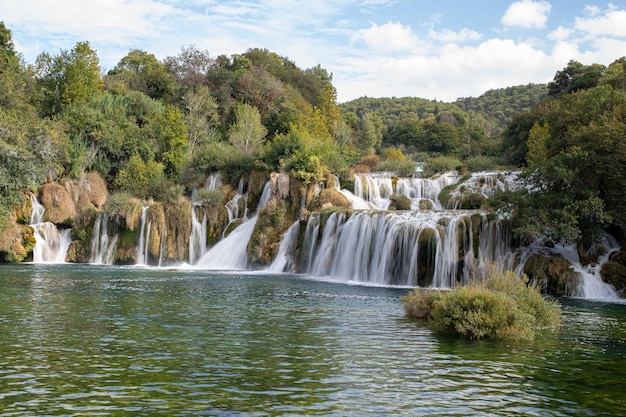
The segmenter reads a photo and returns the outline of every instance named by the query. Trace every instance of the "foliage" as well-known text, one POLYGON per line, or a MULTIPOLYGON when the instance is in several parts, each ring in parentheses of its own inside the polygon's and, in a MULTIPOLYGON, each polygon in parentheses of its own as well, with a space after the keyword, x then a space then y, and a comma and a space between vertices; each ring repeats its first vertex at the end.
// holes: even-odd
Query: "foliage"
POLYGON ((224 192, 218 189, 210 190, 204 188, 199 190, 198 191, 198 200, 209 205, 216 205, 222 203, 224 196, 224 192))
POLYGON ((492 265, 480 277, 475 277, 466 285, 458 286, 446 291, 417 288, 402 299, 407 316, 432 320, 434 328, 440 332, 474 340, 481 339, 504 340, 525 340, 534 338, 537 330, 558 326, 561 320, 559 308, 554 302, 543 297, 537 288, 528 284, 528 277, 516 275, 512 272, 500 272, 492 265))
POLYGON ((154 99, 165 99, 171 96, 173 92, 173 83, 171 78, 167 72, 165 65, 157 60, 154 55, 137 49, 133 49, 124 57, 120 61, 113 69, 108 72, 108 77, 111 77, 122 82, 131 90, 140 92, 154 99))
POLYGON ((453 157, 445 156, 439 156, 435 157, 429 158, 424 162, 423 174, 426 178, 434 175, 438 173, 444 173, 448 171, 459 169, 464 164, 458 159, 453 157))
POLYGON ((614 88, 623 85, 621 80, 625 80, 623 58, 610 65, 605 71, 603 66, 593 65, 587 67, 573 61, 563 70, 557 73, 551 87, 554 98, 543 102, 510 126, 505 139, 505 154, 514 155, 512 162, 527 163, 531 169, 526 177, 526 187, 512 195, 497 196, 493 202, 496 209, 512 214, 514 230, 518 236, 528 239, 542 237, 555 240, 578 241, 584 236, 592 237, 611 224, 624 228, 626 224, 626 199, 622 188, 626 181, 626 146, 623 139, 626 134, 626 90, 614 88))
POLYGON ((215 130, 219 124, 218 104, 214 97, 210 93, 208 87, 203 85, 196 90, 188 92, 183 98, 185 111, 184 116, 184 120, 187 131, 189 149, 192 153, 196 146, 209 142, 215 136, 210 134, 214 128, 215 130))
POLYGON ((173 180, 177 180, 188 152, 189 145, 187 141, 187 134, 183 118, 179 110, 172 105, 168 105, 163 113, 158 116, 155 122, 155 128, 160 148, 161 161, 164 165, 165 172, 168 177, 173 180))
POLYGON ((498 161, 495 158, 482 155, 472 157, 468 158, 463 161, 463 165, 473 172, 487 171, 491 170, 495 170, 499 165, 498 161))
POLYGON ((161 195, 163 184, 165 183, 164 164, 154 161, 150 161, 144 162, 138 155, 132 155, 122 171, 121 169, 115 179, 114 184, 122 191, 126 191, 132 195, 142 199, 157 198, 161 195))
POLYGON ((235 111, 235 116, 236 120, 229 130, 228 137, 230 143, 241 152, 252 154, 258 149, 265 137, 267 130, 262 124, 260 112, 257 108, 247 104, 239 104, 235 111))
POLYGON ((44 100, 41 111, 44 116, 50 116, 56 114, 68 105, 85 103, 89 97, 103 89, 104 84, 100 76, 99 59, 95 50, 90 47, 89 42, 78 42, 71 51, 64 50, 57 56, 53 57, 43 52, 37 59, 37 65, 41 74, 39 79, 44 95, 44 100))
POLYGON ((105 205, 104 209, 107 214, 113 218, 123 219, 125 225, 128 230, 133 231, 139 226, 140 217, 142 209, 142 203, 129 192, 117 192, 110 195, 105 205))

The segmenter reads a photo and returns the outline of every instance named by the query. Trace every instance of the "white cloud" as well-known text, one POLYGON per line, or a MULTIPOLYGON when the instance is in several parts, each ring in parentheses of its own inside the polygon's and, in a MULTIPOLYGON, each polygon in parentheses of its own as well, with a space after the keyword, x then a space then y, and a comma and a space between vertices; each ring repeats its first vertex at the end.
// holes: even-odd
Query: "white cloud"
POLYGON ((353 42, 361 40, 366 44, 369 49, 378 52, 393 53, 412 50, 418 46, 418 37, 412 31, 410 26, 405 26, 399 23, 393 23, 389 22, 379 26, 373 22, 369 28, 357 31, 353 36, 353 42))
POLYGON ((112 43, 127 43, 129 38, 134 39, 153 36, 166 29, 161 23, 164 18, 181 17, 186 13, 172 6, 152 0, 111 0, 104 2, 87 2, 80 0, 64 0, 62 8, 58 3, 45 0, 22 0, 14 2, 5 2, 0 8, 0 15, 5 16, 5 23, 22 27, 25 31, 56 34, 67 33, 83 40, 96 41, 104 41, 112 43))
POLYGON ((551 11, 551 5, 545 1, 522 0, 512 3, 506 11, 501 20, 502 23, 506 26, 514 26, 526 28, 544 28, 546 25, 548 13, 551 11))
POLYGON ((431 39, 442 42, 455 42, 476 41, 480 40, 483 36, 481 34, 475 31, 465 28, 457 32, 446 29, 439 31, 431 30, 429 35, 431 39))
POLYGON ((590 17, 576 18, 575 25, 576 29, 587 33, 594 36, 626 37, 626 10, 619 10, 611 9, 603 13, 597 10, 590 17))
POLYGON ((415 54, 397 58, 380 55, 348 58, 344 60, 342 68, 361 75, 357 77, 349 77, 341 71, 334 80, 342 101, 366 95, 373 97, 406 96, 415 96, 446 101, 452 101, 463 96, 478 96, 489 89, 535 82, 547 82, 553 77, 555 69, 563 66, 562 62, 555 63, 554 58, 529 44, 506 39, 490 39, 473 46, 462 46, 454 44, 448 44, 430 54, 415 54))
POLYGON ((570 29, 561 26, 559 27, 548 34, 548 38, 551 40, 556 41, 563 41, 567 39, 571 36, 572 32, 570 29))

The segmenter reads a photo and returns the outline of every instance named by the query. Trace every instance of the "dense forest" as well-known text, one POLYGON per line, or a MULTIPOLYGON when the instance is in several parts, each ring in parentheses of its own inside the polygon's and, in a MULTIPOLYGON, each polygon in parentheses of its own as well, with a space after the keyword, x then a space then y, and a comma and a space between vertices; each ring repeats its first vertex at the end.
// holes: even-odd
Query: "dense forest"
POLYGON ((98 175, 118 201, 126 196, 163 201, 190 194, 195 187, 203 184, 210 173, 219 172, 232 184, 253 171, 287 173, 305 183, 325 181, 329 174, 349 183, 353 172, 385 170, 412 176, 421 162, 425 175, 449 169, 480 170, 506 167, 525 170, 528 187, 489 200, 489 209, 511 214, 517 237, 528 239, 538 237, 579 241, 609 227, 623 234, 626 223, 624 186, 626 182, 626 58, 620 58, 607 67, 597 64, 586 66, 572 60, 547 86, 531 84, 489 91, 477 98, 461 98, 452 103, 416 98, 362 98, 338 105, 331 73, 319 66, 301 70, 293 61, 264 49, 251 49, 241 54, 214 57, 192 46, 182 48, 178 55, 159 60, 148 51, 132 50, 111 70, 102 75, 97 53, 88 42, 79 42, 70 50, 40 54, 34 63, 26 63, 16 51, 8 28, 0 22, 0 231, 6 232, 0 244, 0 252, 8 252, 10 225, 27 222, 14 212, 30 191, 45 183, 68 179, 79 181, 87 175, 98 175))

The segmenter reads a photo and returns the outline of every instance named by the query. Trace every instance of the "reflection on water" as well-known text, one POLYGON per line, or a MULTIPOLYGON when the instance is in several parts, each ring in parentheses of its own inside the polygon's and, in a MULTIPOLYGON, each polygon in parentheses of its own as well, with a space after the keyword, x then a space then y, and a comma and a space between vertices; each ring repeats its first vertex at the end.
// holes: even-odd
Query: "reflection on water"
POLYGON ((426 323, 405 319, 400 300, 407 289, 353 286, 315 281, 293 276, 222 274, 204 272, 75 265, 0 265, 0 416, 65 415, 356 415, 528 415, 547 416, 620 415, 626 407, 622 393, 626 382, 626 305, 562 299, 566 322, 562 331, 523 345, 463 342, 433 334, 426 323))

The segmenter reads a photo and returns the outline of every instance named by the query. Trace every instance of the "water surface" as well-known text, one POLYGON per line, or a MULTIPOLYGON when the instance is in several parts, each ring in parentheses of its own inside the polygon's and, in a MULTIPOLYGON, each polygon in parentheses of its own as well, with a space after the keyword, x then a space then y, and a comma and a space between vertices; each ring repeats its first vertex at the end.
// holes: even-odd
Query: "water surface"
POLYGON ((321 415, 352 416, 406 415, 557 416, 622 415, 626 407, 626 305, 562 299, 566 323, 560 333, 544 335, 532 343, 513 345, 457 341, 434 334, 427 324, 405 318, 400 299, 408 289, 355 286, 318 281, 290 275, 269 275, 78 265, 43 265, 24 264, 0 266, 0 416, 49 416, 204 415, 233 416, 321 415))

